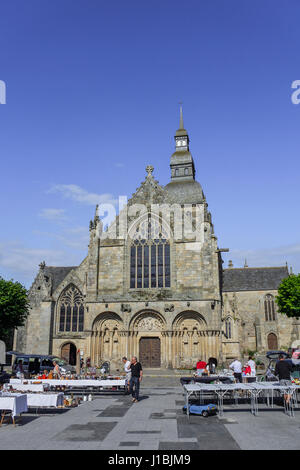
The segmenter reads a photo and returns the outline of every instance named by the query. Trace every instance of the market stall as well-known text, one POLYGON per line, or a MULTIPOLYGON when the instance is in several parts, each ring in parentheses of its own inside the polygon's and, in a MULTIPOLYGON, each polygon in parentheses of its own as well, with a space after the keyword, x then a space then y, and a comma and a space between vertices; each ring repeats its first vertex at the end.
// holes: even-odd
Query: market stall
POLYGON ((297 406, 297 393, 300 389, 300 385, 281 385, 277 382, 265 382, 263 383, 251 383, 247 384, 243 383, 229 384, 190 384, 184 385, 185 396, 186 402, 187 414, 189 417, 189 402, 192 397, 198 397, 200 402, 202 401, 205 394, 209 393, 215 395, 218 401, 219 415, 223 415, 224 398, 227 394, 231 398, 235 399, 237 404, 239 398, 249 397, 251 405, 251 413, 256 416, 258 413, 258 398, 261 397, 266 399, 267 406, 270 406, 270 396, 271 398, 271 407, 273 407, 273 398, 275 393, 282 395, 290 394, 291 398, 288 402, 284 401, 284 410, 287 415, 294 416, 294 410, 297 406))
POLYGON ((98 391, 117 392, 126 392, 126 382, 125 378, 109 378, 100 380, 98 379, 41 379, 37 381, 36 379, 25 380, 12 378, 14 379, 10 379, 10 384, 17 388, 20 384, 27 385, 31 385, 44 384, 48 385, 51 389, 64 387, 67 392, 73 389, 79 389, 84 390, 93 389, 98 391))
POLYGON ((27 401, 27 394, 11 394, 6 392, 2 392, 0 396, 0 403, 1 417, 0 426, 2 426, 4 419, 8 414, 12 417, 13 423, 15 426, 15 416, 20 415, 28 410, 27 401))
POLYGON ((31 383, 25 384, 20 382, 14 383, 7 383, 3 385, 4 389, 8 391, 12 389, 16 389, 21 392, 43 392, 50 389, 50 388, 49 384, 44 383, 46 384, 40 383, 42 384, 37 384, 31 383))
POLYGON ((63 407, 64 403, 64 395, 61 391, 60 393, 27 393, 27 404, 28 408, 37 408, 35 409, 44 408, 54 408, 63 407))

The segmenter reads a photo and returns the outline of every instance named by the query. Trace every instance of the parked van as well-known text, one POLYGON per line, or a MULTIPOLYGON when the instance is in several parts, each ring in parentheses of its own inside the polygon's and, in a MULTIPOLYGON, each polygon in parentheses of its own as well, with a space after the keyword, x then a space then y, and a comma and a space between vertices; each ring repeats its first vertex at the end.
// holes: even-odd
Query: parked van
POLYGON ((16 369, 20 360, 22 363, 25 378, 28 378, 30 374, 34 375, 38 374, 46 370, 49 372, 54 369, 53 363, 54 359, 60 367, 62 373, 68 373, 66 372, 76 373, 76 367, 70 365, 64 360, 55 356, 50 355, 24 354, 11 352, 16 356, 12 368, 12 373, 16 375, 16 369))

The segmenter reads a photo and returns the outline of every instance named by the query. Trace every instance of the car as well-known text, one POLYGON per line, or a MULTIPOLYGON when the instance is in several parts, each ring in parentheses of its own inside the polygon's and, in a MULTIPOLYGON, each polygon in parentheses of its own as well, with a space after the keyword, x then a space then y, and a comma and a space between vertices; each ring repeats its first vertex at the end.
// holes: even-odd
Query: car
MULTIPOLYGON (((211 415, 216 415, 217 411, 217 406, 214 404, 209 404, 205 405, 189 405, 189 414, 194 414, 199 415, 205 417, 207 417, 211 415)), ((187 412, 187 408, 185 405, 183 408, 183 412, 185 413, 187 412)))
POLYGON ((20 353, 13 351, 11 351, 7 354, 11 354, 15 355, 15 359, 13 363, 12 369, 12 373, 16 375, 16 370, 18 362, 22 360, 22 364, 25 377, 31 374, 39 374, 45 370, 50 371, 54 369, 53 361, 56 361, 60 367, 60 369, 63 374, 76 372, 76 367, 69 364, 63 359, 57 357, 57 356, 50 355, 28 354, 20 353))

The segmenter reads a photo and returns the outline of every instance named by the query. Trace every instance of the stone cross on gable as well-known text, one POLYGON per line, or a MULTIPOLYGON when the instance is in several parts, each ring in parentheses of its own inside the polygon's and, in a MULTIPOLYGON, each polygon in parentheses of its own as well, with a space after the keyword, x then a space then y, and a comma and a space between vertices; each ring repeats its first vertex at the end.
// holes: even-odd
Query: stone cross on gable
POLYGON ((146 170, 148 174, 148 176, 152 175, 152 173, 154 169, 155 168, 151 165, 148 165, 146 168, 146 170))

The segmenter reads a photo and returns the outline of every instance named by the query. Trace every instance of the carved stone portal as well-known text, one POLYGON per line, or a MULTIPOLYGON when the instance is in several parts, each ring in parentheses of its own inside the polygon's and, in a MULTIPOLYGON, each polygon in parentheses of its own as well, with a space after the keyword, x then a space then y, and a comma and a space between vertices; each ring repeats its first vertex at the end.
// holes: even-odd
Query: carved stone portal
POLYGON ((144 316, 140 319, 139 319, 135 325, 135 329, 136 329, 140 331, 153 331, 162 330, 163 326, 163 322, 157 317, 152 316, 148 315, 150 316, 144 316))

